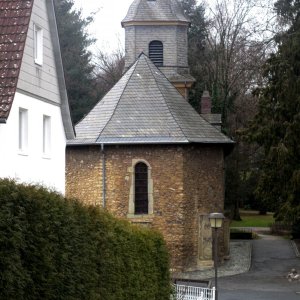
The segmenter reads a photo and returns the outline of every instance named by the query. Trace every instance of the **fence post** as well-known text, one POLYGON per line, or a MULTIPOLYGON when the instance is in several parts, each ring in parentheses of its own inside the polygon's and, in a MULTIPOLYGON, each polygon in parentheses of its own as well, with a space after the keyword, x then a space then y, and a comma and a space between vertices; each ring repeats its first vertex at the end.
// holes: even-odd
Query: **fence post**
POLYGON ((212 300, 215 300, 216 289, 217 288, 213 287, 212 292, 212 300))

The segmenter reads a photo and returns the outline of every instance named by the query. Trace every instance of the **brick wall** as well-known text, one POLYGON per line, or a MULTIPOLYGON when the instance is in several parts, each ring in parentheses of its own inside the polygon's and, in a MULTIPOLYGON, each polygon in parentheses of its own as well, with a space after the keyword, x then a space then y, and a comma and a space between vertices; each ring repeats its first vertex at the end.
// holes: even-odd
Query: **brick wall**
MULTIPOLYGON (((198 255, 198 231, 199 213, 207 214, 213 211, 222 211, 223 207, 223 153, 221 147, 215 146, 191 146, 145 145, 143 146, 109 146, 105 147, 106 169, 107 209, 116 216, 122 218, 128 218, 129 194, 132 180, 130 171, 133 159, 141 159, 146 161, 151 167, 153 183, 153 191, 154 211, 153 215, 134 218, 130 218, 131 222, 146 224, 162 232, 169 248, 173 268, 180 269, 187 267, 195 267, 199 266, 198 255)), ((66 185, 67 196, 76 197, 88 204, 102 203, 102 171, 100 147, 67 147, 67 181, 66 185)))

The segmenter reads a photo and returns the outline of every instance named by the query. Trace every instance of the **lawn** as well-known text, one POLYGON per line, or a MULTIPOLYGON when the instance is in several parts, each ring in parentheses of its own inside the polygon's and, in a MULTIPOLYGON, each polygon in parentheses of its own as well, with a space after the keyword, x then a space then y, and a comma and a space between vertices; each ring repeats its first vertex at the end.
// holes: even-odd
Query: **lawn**
POLYGON ((241 211, 240 213, 242 221, 233 221, 231 222, 230 227, 269 227, 274 221, 273 214, 269 213, 266 215, 259 215, 259 213, 254 211, 241 211))

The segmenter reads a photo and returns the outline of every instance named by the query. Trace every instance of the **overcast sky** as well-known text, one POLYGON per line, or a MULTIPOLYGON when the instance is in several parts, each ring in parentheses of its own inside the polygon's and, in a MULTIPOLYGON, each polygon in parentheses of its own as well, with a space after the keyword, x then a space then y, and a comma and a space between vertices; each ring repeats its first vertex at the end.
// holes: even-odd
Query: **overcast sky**
POLYGON ((129 7, 133 0, 74 0, 76 9, 82 9, 83 16, 86 16, 94 12, 96 13, 94 22, 89 28, 89 32, 91 36, 97 38, 96 47, 100 48, 106 52, 111 52, 115 49, 119 47, 119 43, 123 49, 124 47, 124 29, 122 29, 121 24, 122 19, 126 16, 129 7))
MULTIPOLYGON (((96 44, 91 49, 95 54, 97 47, 106 53, 110 53, 117 49, 124 49, 124 30, 121 26, 121 22, 126 15, 129 7, 134 0, 74 0, 76 10, 77 9, 81 9, 83 14, 85 17, 95 12, 94 22, 89 27, 90 36, 96 38, 97 40, 96 44)), ((255 16, 261 22, 263 22, 264 17, 256 11, 255 16)), ((207 0, 206 2, 211 6, 214 0, 207 0)), ((262 2, 274 2, 274 0, 262 0, 262 2)), ((262 13, 266 13, 266 11, 259 11, 262 13)))

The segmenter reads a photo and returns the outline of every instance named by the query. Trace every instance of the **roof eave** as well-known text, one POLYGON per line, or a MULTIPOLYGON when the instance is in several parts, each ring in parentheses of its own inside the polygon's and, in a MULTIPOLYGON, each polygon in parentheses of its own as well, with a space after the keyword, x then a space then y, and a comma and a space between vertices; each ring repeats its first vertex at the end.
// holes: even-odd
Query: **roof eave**
POLYGON ((122 21, 121 24, 122 28, 124 28, 130 26, 135 26, 139 25, 148 26, 158 25, 171 26, 177 25, 186 26, 190 26, 191 23, 189 21, 177 20, 169 21, 171 20, 165 21, 167 20, 131 20, 129 21, 122 21))
POLYGON ((171 144, 176 145, 174 144, 181 145, 192 144, 213 145, 219 145, 226 148, 230 149, 231 152, 235 145, 235 142, 231 141, 225 142, 217 142, 209 141, 205 142, 181 141, 173 141, 175 142, 169 141, 145 141, 143 142, 139 141, 133 142, 135 141, 129 142, 126 141, 122 142, 121 141, 115 142, 85 142, 79 143, 81 142, 76 142, 68 141, 67 143, 67 147, 72 147, 72 146, 76 147, 85 146, 98 146, 102 144, 105 145, 162 145, 171 144))
POLYGON ((75 136, 75 130, 72 121, 70 112, 69 103, 66 87, 63 66, 61 55, 60 44, 57 26, 54 4, 53 0, 46 1, 49 20, 50 24, 51 24, 50 29, 50 33, 52 38, 52 42, 54 47, 54 55, 57 71, 59 90, 60 95, 61 99, 61 111, 62 117, 65 133, 67 139, 73 139, 75 136))

